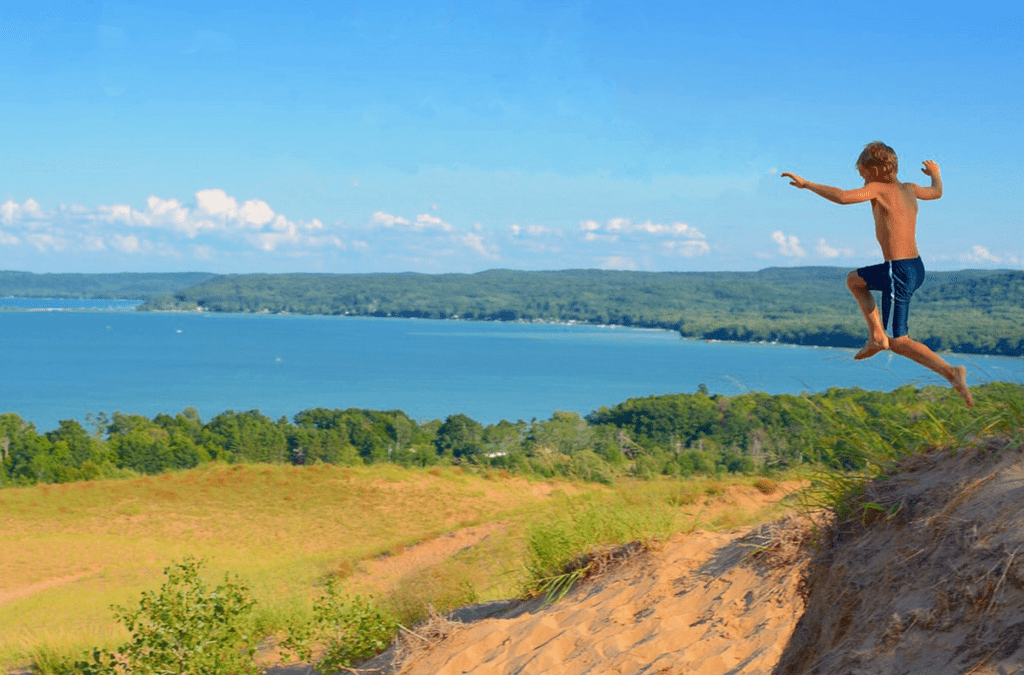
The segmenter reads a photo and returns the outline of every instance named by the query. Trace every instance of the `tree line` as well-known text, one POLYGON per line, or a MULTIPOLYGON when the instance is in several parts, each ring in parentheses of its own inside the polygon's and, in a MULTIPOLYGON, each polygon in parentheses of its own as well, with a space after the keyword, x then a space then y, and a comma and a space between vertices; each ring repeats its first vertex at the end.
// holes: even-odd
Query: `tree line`
MULTIPOLYGON (((589 270, 535 271, 492 270, 475 274, 270 274, 216 275, 208 273, 35 274, 0 270, 0 296, 145 299, 139 310, 200 310, 218 312, 281 313, 501 321, 575 322, 673 330, 690 339, 712 339, 842 347, 859 347, 866 337, 863 322, 845 287, 846 268, 828 267, 768 268, 757 272, 644 272, 589 270)), ((1011 356, 1024 356, 1024 272, 970 270, 955 272, 929 272, 923 286, 914 296, 911 318, 912 335, 935 350, 1011 356)))
POLYGON ((0 271, 0 297, 101 299, 124 299, 143 300, 169 294, 217 276, 211 273, 197 272, 175 273, 53 273, 39 274, 17 271, 0 271))
MULTIPOLYGON (((787 343, 802 345, 857 347, 866 339, 863 321, 845 286, 846 269, 826 267, 769 268, 758 272, 641 272, 586 270, 540 271, 492 270, 475 274, 257 274, 217 276, 178 291, 148 300, 139 310, 198 310, 218 312, 279 313, 503 321, 576 322, 674 330, 685 338, 787 343)), ((975 270, 956 272, 930 272, 913 301, 911 328, 916 339, 939 351, 1014 356, 1024 355, 1024 272, 975 270)))
MULTIPOLYGON (((408 466, 456 465, 611 483, 616 477, 768 472, 808 464, 857 469, 865 463, 861 439, 873 435, 897 446, 926 442, 914 429, 930 420, 965 421, 967 413, 959 398, 944 388, 907 386, 888 393, 842 388, 805 396, 750 393, 736 396, 708 395, 705 386, 694 393, 637 398, 581 416, 573 412, 555 412, 550 419, 482 424, 461 413, 444 419, 417 422, 401 411, 313 408, 274 421, 256 410, 222 412, 204 423, 194 408, 151 418, 119 412, 86 416, 90 430, 75 420, 62 420, 57 428, 43 433, 14 413, 0 414, 0 487, 146 475, 191 468, 210 462, 362 465, 387 462, 408 466)), ((980 407, 991 401, 1023 400, 1024 385, 992 383, 974 389, 980 407)))

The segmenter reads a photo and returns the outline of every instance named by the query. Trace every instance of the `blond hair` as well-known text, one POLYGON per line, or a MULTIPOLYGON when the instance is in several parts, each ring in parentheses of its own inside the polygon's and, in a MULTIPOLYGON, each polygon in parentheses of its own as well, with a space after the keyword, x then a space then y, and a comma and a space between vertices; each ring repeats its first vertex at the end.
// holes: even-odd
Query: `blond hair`
POLYGON ((895 182, 898 169, 898 160, 895 150, 881 141, 874 141, 867 144, 857 160, 856 166, 859 168, 863 167, 869 180, 875 182, 895 182))

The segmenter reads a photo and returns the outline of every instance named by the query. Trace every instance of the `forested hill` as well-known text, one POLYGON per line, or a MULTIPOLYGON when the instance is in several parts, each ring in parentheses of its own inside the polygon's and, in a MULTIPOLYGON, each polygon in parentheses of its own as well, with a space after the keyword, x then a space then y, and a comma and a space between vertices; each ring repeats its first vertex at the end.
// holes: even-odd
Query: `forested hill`
POLYGON ((98 274, 64 273, 40 274, 16 271, 0 271, 0 297, 119 299, 132 299, 145 300, 158 296, 167 295, 217 276, 210 273, 197 272, 177 273, 120 273, 98 274))
MULTIPOLYGON (((588 270, 534 271, 492 270, 474 274, 261 274, 217 276, 171 294, 148 301, 142 310, 197 309, 219 312, 259 312, 475 320, 579 322, 679 330, 683 337, 748 341, 771 341, 807 345, 859 347, 866 335, 860 314, 845 285, 846 267, 767 268, 758 272, 639 272, 588 270)), ((915 296, 911 317, 912 334, 936 350, 1024 356, 1024 272, 970 270, 955 272, 929 272, 924 285, 915 296)))

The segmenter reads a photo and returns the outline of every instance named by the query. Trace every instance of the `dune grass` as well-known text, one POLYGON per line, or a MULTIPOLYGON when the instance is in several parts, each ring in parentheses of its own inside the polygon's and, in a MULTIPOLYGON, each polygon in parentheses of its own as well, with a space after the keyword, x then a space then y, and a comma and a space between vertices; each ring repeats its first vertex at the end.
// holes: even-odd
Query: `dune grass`
POLYGON ((647 547, 678 532, 729 529, 771 519, 789 506, 787 502, 779 501, 766 506, 759 505, 756 498, 740 499, 743 487, 751 494, 765 495, 765 479, 733 476, 726 479, 658 479, 646 481, 624 481, 611 491, 581 495, 543 517, 534 519, 526 529, 525 558, 518 592, 525 595, 547 595, 550 600, 561 596, 578 580, 587 575, 596 551, 635 542, 647 547))
MULTIPOLYGON (((855 406, 822 405, 819 410, 829 417, 836 431, 833 442, 846 443, 849 456, 858 458, 862 468, 850 470, 823 467, 811 468, 807 473, 809 487, 801 493, 802 510, 809 513, 822 510, 832 513, 838 522, 872 520, 885 509, 869 499, 865 492, 865 485, 890 474, 901 460, 912 455, 943 449, 951 453, 984 445, 991 440, 1000 439, 1007 445, 1019 446, 1024 440, 1024 402, 1016 386, 996 382, 974 388, 975 408, 958 405, 937 415, 922 403, 913 413, 910 424, 872 424, 868 412, 855 406)), ((934 398, 950 397, 959 403, 956 393, 942 387, 929 387, 924 389, 934 398)))

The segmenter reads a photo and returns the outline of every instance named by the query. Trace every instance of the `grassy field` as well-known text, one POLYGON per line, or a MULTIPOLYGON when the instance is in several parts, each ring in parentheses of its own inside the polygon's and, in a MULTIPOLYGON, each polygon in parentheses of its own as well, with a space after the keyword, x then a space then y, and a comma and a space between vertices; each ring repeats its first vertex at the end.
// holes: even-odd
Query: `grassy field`
POLYGON ((239 465, 219 466, 138 479, 38 486, 0 491, 0 545, 4 551, 4 571, 0 579, 0 671, 46 654, 71 654, 96 646, 113 646, 127 637, 110 612, 110 604, 135 605, 141 591, 160 586, 163 567, 190 554, 208 560, 208 577, 215 582, 227 571, 236 573, 254 590, 263 624, 271 630, 306 612, 326 575, 341 577, 355 590, 371 589, 389 594, 395 606, 423 604, 420 595, 453 593, 452 602, 510 597, 523 588, 527 540, 538 523, 557 524, 581 512, 619 523, 596 535, 616 538, 736 525, 765 516, 753 505, 722 498, 729 485, 709 481, 625 483, 613 490, 604 486, 534 481, 495 472, 483 476, 464 474, 457 469, 408 470, 389 465, 360 468, 239 465), (478 542, 440 560, 402 571, 387 587, 376 586, 368 565, 469 525, 486 531, 478 542))

